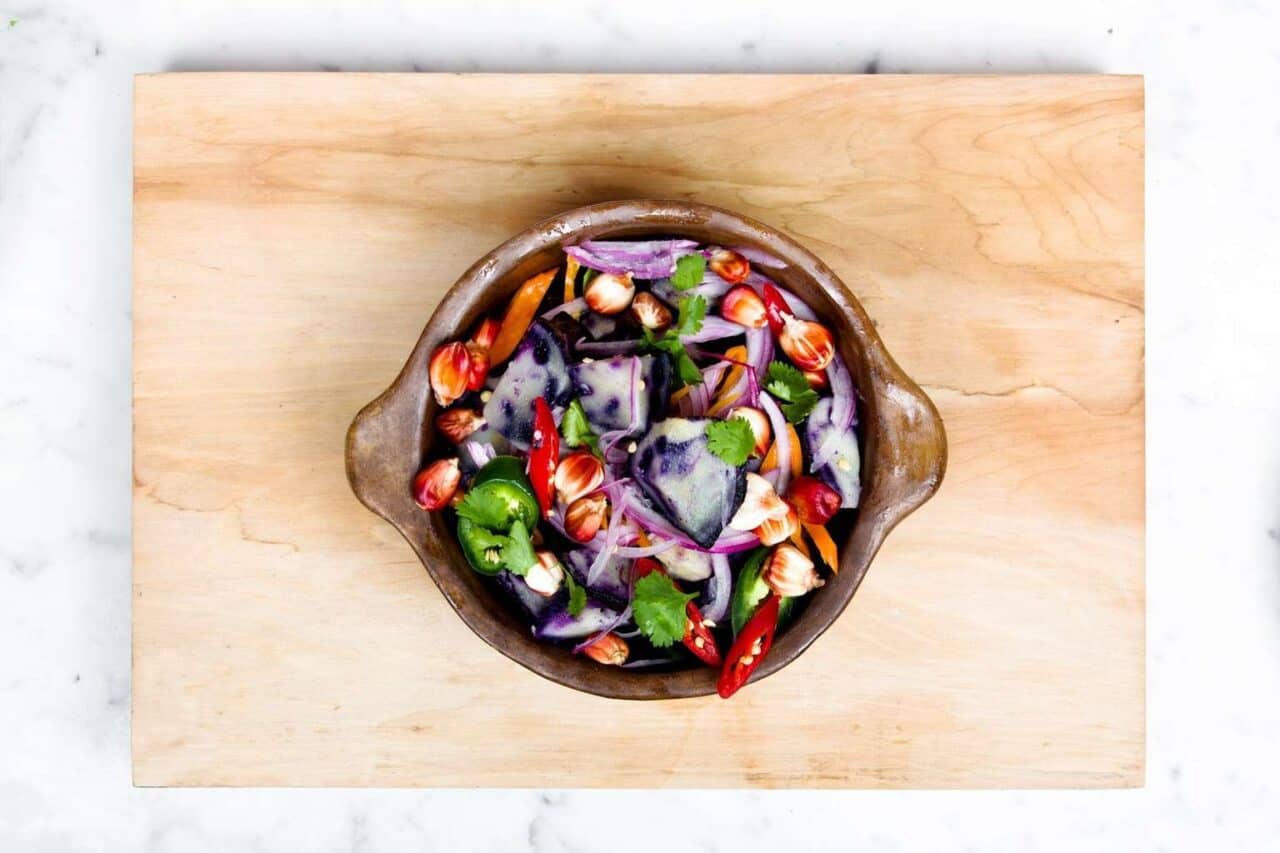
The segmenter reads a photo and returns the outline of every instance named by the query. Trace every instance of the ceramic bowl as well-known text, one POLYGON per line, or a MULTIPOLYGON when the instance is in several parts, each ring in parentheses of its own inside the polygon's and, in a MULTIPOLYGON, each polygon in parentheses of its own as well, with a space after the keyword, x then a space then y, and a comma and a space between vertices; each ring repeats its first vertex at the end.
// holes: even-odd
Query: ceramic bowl
POLYGON ((588 239, 680 236, 711 244, 754 247, 786 262, 786 270, 765 272, 798 295, 830 326, 860 394, 858 410, 863 492, 853 523, 838 531, 841 570, 813 595, 796 620, 778 636, 771 651, 751 680, 766 678, 797 658, 830 627, 848 605, 886 536, 901 520, 932 496, 941 483, 947 461, 944 427, 932 402, 892 359, 860 304, 827 265, 796 241, 767 225, 719 208, 684 201, 634 200, 599 204, 568 211, 524 230, 476 262, 444 296, 394 383, 356 415, 346 438, 347 477, 358 499, 397 528, 415 550, 426 569, 462 621, 494 649, 537 674, 571 688, 602 696, 629 699, 666 699, 714 694, 717 671, 702 667, 668 673, 606 667, 562 648, 533 640, 528 628, 466 563, 445 514, 422 512, 411 497, 410 482, 436 441, 432 426, 437 409, 427 381, 428 359, 437 346, 466 334, 484 314, 500 314, 513 292, 527 277, 563 261, 562 246, 588 239))

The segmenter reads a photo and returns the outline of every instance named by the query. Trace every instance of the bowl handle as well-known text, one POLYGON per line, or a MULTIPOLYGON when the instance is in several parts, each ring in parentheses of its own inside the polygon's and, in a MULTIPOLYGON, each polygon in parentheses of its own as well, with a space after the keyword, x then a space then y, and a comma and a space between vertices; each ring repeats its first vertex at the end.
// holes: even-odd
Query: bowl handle
POLYGON ((947 458, 947 443, 943 422, 933 402, 915 383, 901 375, 887 378, 880 392, 879 431, 881 443, 873 503, 885 508, 876 526, 877 539, 881 539, 904 518, 928 500, 938 489, 945 473, 947 458))
POLYGON ((347 432, 345 457, 348 480, 354 493, 367 508, 393 522, 398 510, 405 511, 412 500, 409 487, 421 455, 420 437, 413 426, 419 423, 429 389, 427 382, 403 381, 403 374, 389 389, 358 412, 347 432))

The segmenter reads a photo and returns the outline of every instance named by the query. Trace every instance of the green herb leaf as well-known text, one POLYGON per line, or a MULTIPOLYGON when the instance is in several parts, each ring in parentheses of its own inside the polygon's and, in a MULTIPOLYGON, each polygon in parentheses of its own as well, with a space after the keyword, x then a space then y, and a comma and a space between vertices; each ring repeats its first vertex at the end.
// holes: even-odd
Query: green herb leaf
POLYGON ((642 331, 641 349, 647 351, 656 351, 665 353, 671 358, 677 374, 683 384, 688 385, 703 381, 701 371, 688 353, 679 336, 693 334, 701 329, 707 310, 706 299, 699 295, 681 297, 679 304, 679 320, 675 327, 666 331, 661 337, 657 337, 647 328, 642 331))
POLYGON ((510 533, 506 538, 506 542, 501 549, 501 559, 506 569, 519 576, 524 576, 537 561, 528 530, 521 519, 517 518, 513 524, 510 533))
POLYGON ((700 370, 685 350, 681 347, 673 353, 677 375, 685 385, 692 385, 702 382, 702 375, 700 370))
POLYGON ((811 413, 819 398, 817 394, 809 385, 802 372, 793 366, 775 360, 768 366, 765 390, 782 402, 780 408, 787 420, 793 423, 800 423, 811 413))
POLYGON ((564 572, 565 580, 569 594, 567 609, 569 615, 575 617, 581 614, 586 604, 586 591, 576 580, 571 572, 565 567, 564 572))
POLYGON ((486 498, 475 489, 467 493, 454 508, 459 517, 467 519, 480 527, 496 530, 501 530, 505 528, 508 522, 508 515, 506 507, 497 502, 486 498))
POLYGON ((677 260, 676 269, 670 280, 673 287, 680 291, 688 290, 698 285, 702 282, 706 267, 706 261, 702 254, 697 252, 682 257, 677 260))
POLYGON ((588 446, 598 457, 600 453, 598 438, 592 430, 580 400, 574 399, 566 409, 561 422, 561 432, 568 447, 573 448, 581 446, 588 446))
MULTIPOLYGON (((701 330, 707 311, 707 303, 705 298, 700 295, 682 297, 679 301, 679 317, 674 332, 675 337, 695 334, 701 330)), ((673 334, 669 331, 668 336, 673 334)))
POLYGON ((655 647, 670 647, 683 638, 687 619, 685 605, 697 595, 681 593, 669 577, 659 572, 653 572, 640 579, 635 585, 633 600, 633 612, 637 625, 655 647))
POLYGON ((737 466, 744 464, 754 448, 755 442, 754 435, 748 422, 737 416, 723 420, 712 421, 707 428, 708 448, 717 456, 730 465, 737 466))

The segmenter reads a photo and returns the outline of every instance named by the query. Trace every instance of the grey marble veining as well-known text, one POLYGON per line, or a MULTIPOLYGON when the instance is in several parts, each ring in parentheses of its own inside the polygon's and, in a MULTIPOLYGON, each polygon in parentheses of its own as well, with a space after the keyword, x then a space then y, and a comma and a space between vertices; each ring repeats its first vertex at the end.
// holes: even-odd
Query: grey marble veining
POLYGON ((472 850, 589 851, 833 849, 1132 850, 1269 849, 1280 836, 1280 788, 1272 769, 1280 750, 1280 341, 1274 327, 1280 308, 1280 97, 1280 12, 1264 3, 1075 2, 1036 7, 1014 2, 847 4, 642 3, 334 4, 256 9, 228 3, 23 3, 0 4, 0 537, 0 851, 287 851, 472 850), (1131 72, 1147 74, 1149 743, 1148 787, 1124 792, 674 792, 134 790, 129 783, 130 207, 131 74, 182 69, 919 72, 1131 72))

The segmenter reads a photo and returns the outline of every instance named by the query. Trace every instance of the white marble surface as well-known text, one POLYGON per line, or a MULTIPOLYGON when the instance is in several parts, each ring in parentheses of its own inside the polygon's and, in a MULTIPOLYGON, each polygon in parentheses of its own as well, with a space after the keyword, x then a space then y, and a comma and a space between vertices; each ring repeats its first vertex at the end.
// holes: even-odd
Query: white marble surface
POLYGON ((222 2, 69 4, 0 0, 0 745, 0 851, 461 850, 766 850, 791 842, 801 849, 1155 850, 1274 849, 1280 829, 1280 589, 1280 250, 1280 50, 1280 14, 1273 3, 1016 2, 770 3, 753 12, 742 2, 488 5, 482 14, 459 4, 288 3, 266 10, 222 2), (1121 792, 875 793, 134 790, 129 782, 130 210, 131 74, 172 69, 307 69, 404 70, 1108 71, 1147 74, 1148 252, 1149 773, 1147 789, 1121 792))

